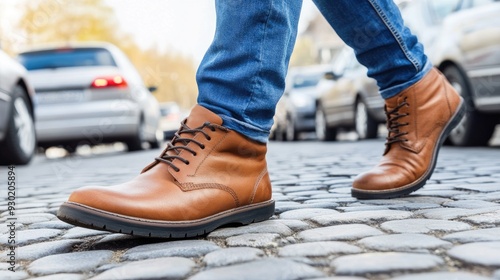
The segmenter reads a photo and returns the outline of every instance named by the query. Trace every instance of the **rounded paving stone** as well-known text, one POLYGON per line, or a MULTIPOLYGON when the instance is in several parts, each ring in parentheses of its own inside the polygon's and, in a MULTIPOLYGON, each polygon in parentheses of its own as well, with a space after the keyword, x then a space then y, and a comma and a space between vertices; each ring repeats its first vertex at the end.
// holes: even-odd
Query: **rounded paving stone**
POLYGON ((314 208, 303 208, 305 209, 300 209, 287 211, 280 214, 279 217, 281 219, 295 219, 300 220, 309 219, 314 217, 319 216, 330 214, 334 214, 338 213, 338 211, 330 209, 314 208))
POLYGON ((78 227, 76 227, 69 229, 62 237, 62 238, 71 239, 88 237, 93 236, 101 235, 105 234, 109 234, 109 232, 105 231, 101 231, 90 229, 78 227))
POLYGON ((263 257, 265 253, 261 250, 256 248, 240 247, 236 247, 234 248, 227 248, 211 252, 206 255, 203 260, 207 265, 209 267, 213 267, 224 266, 238 263, 247 262, 259 259, 263 257))
POLYGON ((308 242, 315 241, 323 241, 346 240, 355 240, 370 236, 381 235, 384 233, 379 230, 369 226, 361 224, 351 224, 347 225, 339 225, 319 228, 311 229, 300 232, 297 236, 304 241, 308 242))
POLYGON ((105 280, 148 279, 184 279, 192 270, 196 265, 191 259, 176 257, 167 257, 165 258, 160 258, 131 262, 115 268, 113 268, 102 273, 91 279, 94 280, 105 280))
POLYGON ((448 241, 462 243, 477 242, 500 241, 500 228, 490 228, 486 229, 480 229, 454 233, 446 235, 442 238, 448 241))
POLYGON ((26 279, 30 276, 24 271, 18 271, 16 270, 15 272, 9 271, 0 271, 0 279, 5 280, 21 280, 26 279))
POLYGON ((64 273, 60 273, 62 274, 55 274, 39 277, 34 278, 30 278, 30 280, 81 280, 86 279, 88 278, 81 274, 64 273))
POLYGON ((122 257, 122 260, 130 260, 132 261, 152 258, 169 257, 199 257, 221 248, 211 241, 199 240, 182 240, 180 241, 175 241, 141 245, 127 250, 122 257))
MULTIPOLYGON (((23 246, 17 248, 16 257, 17 260, 34 260, 50 255, 65 253, 70 252, 74 245, 82 243, 84 241, 76 240, 58 240, 54 241, 51 241, 23 246)), ((1 255, 0 260, 6 260, 6 255, 1 255)))
POLYGON ((471 216, 463 218, 462 219, 462 220, 476 224, 480 225, 483 224, 500 224, 500 210, 494 212, 471 216))
POLYGON ((408 275, 392 278, 390 280, 486 280, 491 279, 485 277, 466 272, 430 272, 428 273, 423 273, 408 275))
POLYGON ((272 220, 281 223, 285 225, 290 228, 290 229, 295 231, 299 231, 311 228, 311 225, 305 222, 300 220, 296 220, 290 219, 291 220, 285 219, 275 219, 277 220, 272 220))
POLYGON ((322 225, 329 225, 343 223, 366 223, 374 221, 382 221, 404 219, 411 217, 413 212, 394 210, 374 210, 372 211, 359 211, 342 213, 332 214, 321 216, 317 216, 311 219, 312 220, 322 225))
POLYGON ((390 235, 374 236, 361 239, 357 242, 367 248, 379 251, 406 251, 424 249, 449 248, 453 245, 449 242, 444 241, 435 237, 423 234, 392 234, 390 235))
POLYGON ((500 242, 481 242, 479 243, 473 243, 462 245, 456 246, 448 251, 448 255, 456 259, 458 259, 467 263, 472 264, 487 266, 500 266, 500 242))
POLYGON ((389 273, 399 271, 417 271, 431 269, 441 265, 444 263, 442 259, 436 256, 428 254, 400 253, 391 252, 389 253, 369 253, 339 257, 333 260, 331 264, 335 269, 335 273, 339 275, 361 275, 369 273, 389 273))
POLYGON ((255 247, 259 247, 263 248, 268 247, 277 247, 278 243, 277 241, 280 237, 280 235, 273 233, 258 233, 260 234, 253 233, 248 234, 244 234, 227 238, 226 242, 228 246, 238 246, 255 247))
POLYGON ((254 223, 249 225, 232 228, 221 228, 216 230, 212 232, 207 236, 210 238, 220 238, 218 237, 224 238, 243 234, 252 233, 275 233, 283 236, 287 236, 293 234, 293 231, 288 227, 282 223, 278 222, 274 220, 269 220, 262 222, 258 223, 254 223))
POLYGON ((252 262, 216 268, 201 272, 188 279, 191 280, 231 280, 235 279, 244 280, 259 280, 264 279, 283 280, 306 279, 315 278, 324 276, 323 273, 308 265, 284 259, 269 258, 252 262))
POLYGON ((43 222, 53 220, 57 220, 57 218, 55 215, 47 213, 39 213, 35 214, 26 214, 17 216, 17 218, 16 223, 29 224, 43 222))
POLYGON ((358 247, 343 242, 328 241, 324 242, 313 242, 297 244, 288 245, 283 247, 279 249, 278 254, 281 257, 317 257, 328 256, 334 254, 351 254, 360 253, 362 250, 358 247))
POLYGON ((471 226, 465 223, 453 221, 444 220, 426 219, 408 219, 404 220, 389 221, 382 223, 381 226, 382 229, 398 233, 427 233, 435 231, 450 232, 469 230, 471 226))
MULTIPOLYGON (((38 242, 48 240, 58 235, 63 231, 56 229, 30 229, 26 230, 22 230, 16 231, 16 243, 18 246, 23 245, 34 242, 38 242)), ((9 233, 7 233, 0 236, 0 244, 9 245, 8 241, 9 233)))
POLYGON ((52 221, 48 221, 36 223, 34 223, 30 225, 29 226, 30 229, 39 229, 43 228, 56 229, 69 229, 74 227, 73 225, 63 222, 59 220, 54 220, 52 221))
POLYGON ((72 273, 87 272, 92 270, 99 266, 108 262, 113 258, 113 251, 103 250, 98 251, 91 251, 77 252, 53 255, 44 257, 33 262, 28 266, 28 270, 31 274, 38 275, 46 275, 60 273, 72 273))

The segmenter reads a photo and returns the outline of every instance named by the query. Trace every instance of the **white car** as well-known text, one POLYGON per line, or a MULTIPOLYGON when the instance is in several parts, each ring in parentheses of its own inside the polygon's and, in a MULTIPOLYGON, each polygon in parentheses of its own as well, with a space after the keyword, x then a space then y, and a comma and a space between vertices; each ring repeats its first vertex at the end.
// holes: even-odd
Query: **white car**
POLYGON ((21 164, 27 164, 32 158, 35 152, 36 144, 36 139, 34 125, 34 110, 32 100, 34 92, 26 77, 26 70, 18 63, 0 50, 0 165, 21 164))
POLYGON ((61 146, 70 152, 74 152, 79 144, 95 145, 108 142, 121 141, 127 145, 129 151, 142 150, 144 142, 149 142, 150 146, 156 148, 161 140, 161 133, 159 129, 160 112, 158 103, 149 90, 128 58, 115 46, 105 43, 80 43, 76 44, 35 49, 19 54, 19 61, 27 68, 29 79, 38 93, 35 100, 36 129, 39 147, 61 146))

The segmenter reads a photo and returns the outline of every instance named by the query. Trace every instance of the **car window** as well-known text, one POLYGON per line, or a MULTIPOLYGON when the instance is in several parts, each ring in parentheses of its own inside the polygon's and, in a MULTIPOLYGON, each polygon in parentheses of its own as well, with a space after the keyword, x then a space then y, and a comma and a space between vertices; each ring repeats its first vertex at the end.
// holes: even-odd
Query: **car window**
POLYGON ((39 51, 23 53, 19 55, 19 60, 25 67, 28 70, 50 69, 68 67, 97 66, 117 66, 111 55, 106 49, 98 48, 83 48, 73 49, 69 48, 67 49, 60 49, 39 51))
POLYGON ((300 88, 316 86, 321 78, 323 77, 323 73, 319 74, 309 75, 297 75, 294 79, 293 87, 296 88, 300 88))

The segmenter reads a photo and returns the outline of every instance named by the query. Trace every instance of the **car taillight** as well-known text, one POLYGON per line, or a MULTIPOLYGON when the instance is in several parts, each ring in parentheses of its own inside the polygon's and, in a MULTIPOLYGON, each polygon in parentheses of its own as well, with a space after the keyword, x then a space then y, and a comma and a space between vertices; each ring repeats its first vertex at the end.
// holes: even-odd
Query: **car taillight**
POLYGON ((125 87, 128 85, 122 76, 111 76, 109 77, 99 77, 94 80, 91 85, 92 88, 99 88, 118 87, 125 87))

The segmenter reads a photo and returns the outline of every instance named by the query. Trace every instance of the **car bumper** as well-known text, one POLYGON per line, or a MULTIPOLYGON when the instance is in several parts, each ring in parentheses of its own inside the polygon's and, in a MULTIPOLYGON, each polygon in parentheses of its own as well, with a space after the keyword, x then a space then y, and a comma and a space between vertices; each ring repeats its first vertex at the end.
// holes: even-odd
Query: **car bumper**
POLYGON ((58 141, 79 140, 86 140, 93 144, 98 144, 98 142, 103 142, 107 139, 115 139, 135 135, 138 130, 140 119, 140 110, 137 104, 128 100, 114 100, 112 101, 104 101, 90 102, 81 104, 47 105, 41 106, 35 109, 37 118, 36 127, 38 142, 48 142, 53 143, 58 141))

